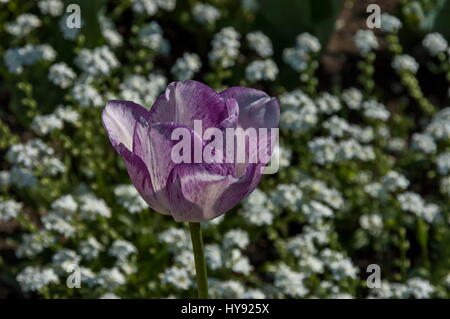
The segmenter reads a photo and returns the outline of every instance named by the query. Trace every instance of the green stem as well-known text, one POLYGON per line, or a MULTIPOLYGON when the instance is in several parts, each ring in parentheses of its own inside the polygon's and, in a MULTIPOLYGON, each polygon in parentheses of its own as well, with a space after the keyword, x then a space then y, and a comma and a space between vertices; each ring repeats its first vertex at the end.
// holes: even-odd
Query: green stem
POLYGON ((198 297, 202 299, 208 299, 208 292, 207 273, 205 260, 203 246, 203 242, 201 230, 200 223, 189 223, 194 256, 195 260, 196 273, 198 289, 198 297))

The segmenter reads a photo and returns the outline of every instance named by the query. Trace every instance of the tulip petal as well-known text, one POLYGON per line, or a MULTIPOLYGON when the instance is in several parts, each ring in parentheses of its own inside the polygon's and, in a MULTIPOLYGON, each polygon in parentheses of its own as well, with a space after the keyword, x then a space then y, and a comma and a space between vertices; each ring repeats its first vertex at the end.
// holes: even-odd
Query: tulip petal
POLYGON ((162 214, 169 214, 168 210, 160 205, 156 199, 154 195, 155 194, 147 167, 140 157, 130 151, 125 145, 121 143, 117 146, 117 150, 123 159, 130 178, 132 182, 141 196, 151 208, 158 212, 162 214))
POLYGON ((250 166, 242 177, 238 178, 230 176, 224 176, 216 174, 203 165, 195 164, 178 164, 173 170, 169 179, 168 188, 170 207, 172 215, 176 221, 184 221, 197 222, 206 221, 215 218, 229 210, 237 204, 254 189, 249 188, 253 185, 253 180, 256 164, 250 166))
POLYGON ((238 87, 231 87, 219 93, 223 98, 231 98, 236 100, 239 106, 239 125, 245 129, 249 127, 260 128, 273 128, 278 127, 280 112, 280 107, 276 98, 272 98, 262 91, 250 88, 238 87))
POLYGON ((129 150, 132 151, 133 139, 133 132, 137 121, 146 122, 149 115, 147 110, 142 106, 130 101, 111 100, 107 104, 102 113, 102 123, 108 134, 110 140, 113 146, 116 150, 121 143, 129 150))
POLYGON ((191 80, 179 82, 169 84, 164 94, 160 95, 150 110, 150 118, 152 123, 163 122, 173 122, 185 125, 193 129, 194 120, 201 120, 203 129, 204 130, 211 127, 218 127, 223 120, 228 117, 228 111, 224 101, 217 92, 205 85, 199 82, 191 80))

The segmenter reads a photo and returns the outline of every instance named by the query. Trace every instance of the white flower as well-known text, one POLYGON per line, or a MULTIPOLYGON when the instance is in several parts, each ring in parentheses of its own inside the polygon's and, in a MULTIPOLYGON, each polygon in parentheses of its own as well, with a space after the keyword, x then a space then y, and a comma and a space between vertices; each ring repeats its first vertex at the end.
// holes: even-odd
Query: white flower
POLYGON ((11 220, 17 218, 18 213, 22 210, 23 206, 23 204, 15 201, 16 200, 2 200, 0 197, 0 222, 6 222, 11 220))
POLYGON ((216 270, 222 267, 223 265, 222 257, 222 253, 220 247, 217 245, 206 245, 205 248, 205 254, 206 262, 208 266, 208 268, 212 270, 216 270))
POLYGON ((329 115, 336 112, 340 110, 342 106, 338 98, 335 96, 326 92, 324 92, 317 98, 316 103, 318 107, 322 114, 323 113, 329 115))
POLYGON ((37 134, 43 136, 48 134, 55 130, 64 128, 63 127, 63 121, 58 117, 54 114, 51 114, 47 115, 39 115, 34 118, 32 123, 31 125, 31 129, 37 134))
POLYGON ((389 171, 386 175, 382 177, 381 181, 384 187, 388 190, 392 192, 400 190, 404 190, 408 187, 410 183, 408 179, 404 176, 395 171, 389 171))
POLYGON ((446 39, 439 33, 430 33, 425 37, 422 43, 424 47, 428 50, 431 55, 435 56, 447 50, 448 46, 448 43, 446 39))
POLYGON ((378 214, 371 214, 367 215, 362 215, 359 220, 360 226, 374 236, 378 236, 382 233, 384 224, 383 225, 383 220, 381 216, 378 214))
POLYGON ((362 103, 364 98, 362 92, 358 89, 354 88, 350 88, 345 90, 344 90, 342 94, 342 99, 344 102, 350 109, 357 110, 361 109, 362 103))
POLYGON ((59 278, 52 269, 43 269, 36 267, 28 266, 20 272, 16 278, 20 285, 24 291, 38 291, 52 283, 59 283, 59 278))
POLYGON ((302 205, 302 210, 308 220, 308 222, 312 224, 316 224, 322 222, 323 218, 330 217, 334 216, 333 215, 333 211, 328 207, 318 202, 314 201, 310 201, 309 203, 305 204, 302 205))
POLYGON ((296 211, 300 207, 303 196, 302 192, 297 185, 293 184, 278 184, 275 190, 271 194, 271 199, 275 207, 280 208, 286 208, 292 211, 296 211))
POLYGON ((99 272, 97 280, 99 285, 109 290, 113 290, 122 285, 125 284, 126 280, 125 276, 116 268, 111 268, 113 269, 103 269, 99 272))
POLYGON ((104 99, 94 87, 88 83, 80 82, 76 83, 73 87, 71 91, 72 96, 79 105, 83 107, 100 107, 104 105, 104 99))
POLYGON ((6 23, 5 28, 7 32, 14 36, 18 37, 22 37, 27 35, 36 28, 40 27, 42 23, 38 17, 32 14, 25 13, 18 16, 14 22, 6 23))
POLYGON ((306 278, 305 274, 294 271, 285 264, 280 264, 277 268, 274 273, 275 278, 274 280, 274 284, 277 290, 279 290, 286 295, 293 298, 304 297, 308 293, 308 289, 305 285, 304 281, 306 278))
POLYGON ((163 32, 161 27, 156 21, 152 21, 144 26, 138 33, 138 40, 140 44, 155 51, 159 53, 164 54, 168 53, 168 49, 170 46, 167 40, 163 38, 163 32))
POLYGON ((400 20, 396 17, 387 13, 383 13, 381 16, 381 29, 385 32, 391 33, 396 32, 402 27, 402 24, 400 20))
POLYGON ((167 85, 167 79, 162 75, 151 73, 146 77, 139 75, 131 75, 127 76, 123 82, 119 86, 120 90, 120 97, 125 100, 131 100, 142 105, 146 106, 153 105, 156 99, 161 93, 167 85))
POLYGON ((185 80, 192 79, 195 74, 200 70, 202 64, 201 63, 200 58, 197 54, 193 53, 184 53, 183 56, 177 59, 174 65, 171 69, 171 73, 173 74, 177 81, 181 81, 185 80))
POLYGON ((417 215, 417 216, 421 216, 423 212, 425 206, 425 202, 419 194, 412 192, 406 192, 401 194, 397 197, 400 203, 400 205, 403 210, 411 212, 417 215))
POLYGON ((189 274, 186 269, 176 266, 172 266, 174 267, 167 268, 160 276, 163 283, 167 285, 171 285, 178 289, 185 290, 186 290, 190 287, 192 283, 192 279, 191 279, 189 274))
POLYGON ((99 21, 101 29, 103 36, 108 44, 115 48, 119 47, 123 44, 123 40, 121 35, 115 28, 114 24, 112 20, 102 15, 99 16, 99 21))
POLYGON ((60 214, 56 212, 50 212, 50 213, 44 216, 41 220, 45 230, 52 231, 54 231, 67 238, 70 238, 75 232, 75 227, 69 222, 60 214))
POLYGON ((437 148, 437 146, 432 137, 426 134, 414 133, 412 137, 412 149, 420 151, 426 154, 432 154, 436 152, 437 148))
POLYGON ((52 258, 52 262, 55 268, 59 273, 63 274, 69 271, 73 265, 78 265, 80 261, 81 257, 74 251, 69 249, 63 248, 62 248, 55 253, 52 258))
POLYGON ((264 58, 265 58, 269 57, 273 55, 273 49, 271 40, 263 33, 260 31, 257 31, 246 34, 246 38, 247 40, 250 48, 254 50, 258 55, 264 58))
POLYGON ((363 113, 365 117, 372 119, 384 121, 388 120, 390 116, 390 112, 386 109, 384 105, 374 100, 368 100, 370 101, 365 101, 363 104, 364 113, 363 113))
POLYGON ((170 250, 177 251, 190 248, 191 242, 189 235, 186 230, 181 229, 173 227, 159 234, 159 240, 164 243, 168 245, 170 250))
POLYGON ((79 250, 80 253, 85 259, 90 260, 95 259, 103 249, 103 246, 93 237, 89 237, 89 238, 81 242, 80 241, 79 250))
POLYGON ((129 255, 134 254, 138 251, 137 250, 135 246, 131 243, 127 241, 123 240, 115 240, 108 251, 110 255, 122 260, 126 259, 129 255))
POLYGON ((212 51, 209 52, 209 57, 210 63, 214 65, 218 65, 223 68, 228 68, 234 66, 236 60, 239 54, 240 42, 240 34, 232 27, 226 27, 222 29, 218 33, 214 35, 212 42, 212 51))
POLYGON ((437 169, 440 175, 446 175, 450 173, 450 152, 446 152, 439 155, 436 160, 437 164, 437 169))
POLYGON ((78 205, 76 201, 74 199, 72 195, 64 195, 53 202, 51 205, 52 210, 65 214, 73 215, 78 209, 78 205))
POLYGON ((27 257, 29 258, 34 257, 50 246, 55 243, 55 238, 47 231, 43 230, 38 232, 30 234, 26 234, 22 235, 21 242, 19 246, 16 250, 16 256, 20 258, 27 257))
POLYGON ((85 194, 79 197, 80 205, 80 215, 84 218, 88 220, 95 220, 96 216, 101 216, 107 218, 111 218, 111 213, 110 209, 106 204, 104 200, 96 198, 93 194, 85 194))
POLYGON ((51 66, 49 70, 49 74, 48 77, 51 82, 56 85, 64 89, 69 87, 73 82, 76 78, 76 74, 66 63, 62 62, 61 63, 57 63, 51 66))
POLYGON ((145 202, 139 194, 136 189, 133 185, 119 185, 115 187, 114 192, 117 201, 120 205, 131 213, 134 214, 142 211, 148 207, 147 203, 145 202))
POLYGON ((90 76, 97 77, 101 75, 109 75, 113 70, 119 66, 119 63, 113 52, 106 46, 101 46, 91 50, 87 49, 82 49, 78 55, 75 59, 75 64, 84 72, 90 76))
POLYGON ((200 3, 196 3, 194 7, 192 9, 192 14, 195 20, 200 23, 203 24, 211 24, 215 23, 216 20, 220 18, 220 11, 215 7, 211 5, 207 4, 200 3))
POLYGON ((54 114, 62 120, 68 123, 75 124, 77 124, 81 115, 70 107, 68 107, 60 106, 56 109, 54 114))
POLYGON ((224 236, 223 239, 223 243, 224 247, 228 248, 236 246, 242 249, 244 249, 248 246, 249 242, 249 238, 248 233, 242 230, 238 229, 228 231, 224 236))
POLYGON ((314 161, 319 164, 324 165, 325 163, 336 162, 337 156, 339 150, 338 145, 332 138, 328 137, 318 137, 311 141, 307 143, 310 151, 314 157, 314 161))
POLYGON ((408 294, 417 299, 425 299, 430 298, 433 293, 434 293, 435 289, 430 283, 430 282, 424 279, 415 277, 416 278, 412 278, 408 279, 407 284, 408 288, 408 294))
POLYGON ((405 54, 406 55, 400 55, 395 57, 392 63, 392 67, 398 71, 408 71, 413 73, 417 73, 419 66, 419 65, 413 57, 405 54))
POLYGON ((306 32, 301 34, 297 36, 296 41, 296 45, 297 49, 306 51, 307 52, 311 52, 316 53, 320 51, 321 49, 321 45, 317 37, 314 36, 309 33, 306 32))
POLYGON ((279 71, 277 66, 274 61, 270 59, 260 60, 254 61, 249 64, 246 69, 246 78, 251 82, 255 82, 264 80, 267 81, 274 81, 279 71))
POLYGON ((24 66, 30 66, 40 61, 52 61, 55 59, 56 53, 53 48, 46 44, 42 45, 33 46, 33 45, 28 44, 23 47, 19 47, 9 48, 4 55, 4 60, 9 72, 16 74, 22 74, 24 66))
POLYGON ((64 5, 62 1, 58 0, 41 0, 38 2, 38 6, 42 14, 48 14, 52 16, 58 16, 62 14, 64 9, 64 5))
POLYGON ((267 195, 259 189, 255 189, 243 202, 243 209, 242 213, 246 221, 251 224, 259 226, 264 225, 269 225, 272 223, 274 216, 270 209, 272 205, 267 195))
POLYGON ((355 44, 359 51, 363 54, 367 54, 376 49, 378 49, 379 46, 378 41, 374 33, 370 30, 358 30, 355 35, 353 39, 355 44))

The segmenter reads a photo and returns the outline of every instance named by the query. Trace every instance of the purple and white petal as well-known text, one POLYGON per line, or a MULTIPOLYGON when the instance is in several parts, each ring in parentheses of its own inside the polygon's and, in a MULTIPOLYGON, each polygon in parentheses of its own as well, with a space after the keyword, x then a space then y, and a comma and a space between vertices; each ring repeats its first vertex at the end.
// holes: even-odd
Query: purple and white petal
POLYGON ((219 93, 224 98, 231 98, 236 100, 239 106, 239 126, 243 127, 244 129, 249 127, 260 128, 273 128, 278 127, 280 114, 280 107, 276 98, 272 98, 262 91, 250 88, 238 87, 231 87, 219 93))
POLYGON ((202 120, 203 130, 210 127, 218 127, 223 120, 228 117, 228 111, 224 101, 219 94, 207 86, 199 82, 191 80, 186 81, 174 82, 169 84, 164 94, 160 95, 150 110, 150 119, 153 123, 162 122, 172 122, 182 124, 192 128, 194 127, 194 120, 202 120))
POLYGON ((128 150, 132 151, 134 129, 137 122, 146 122, 149 115, 147 110, 142 106, 131 101, 111 100, 107 104, 102 113, 102 123, 108 134, 108 136, 113 146, 117 150, 118 145, 123 144, 128 150))

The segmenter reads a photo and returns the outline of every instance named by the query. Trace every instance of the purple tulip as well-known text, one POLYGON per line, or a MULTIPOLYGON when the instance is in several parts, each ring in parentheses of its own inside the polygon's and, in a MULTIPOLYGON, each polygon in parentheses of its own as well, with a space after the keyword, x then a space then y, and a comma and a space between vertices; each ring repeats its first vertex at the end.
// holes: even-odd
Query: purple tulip
MULTIPOLYGON (((221 130, 228 128, 265 128, 270 129, 278 127, 280 110, 278 101, 259 90, 241 87, 233 87, 218 93, 204 84, 194 81, 183 81, 169 84, 164 94, 159 97, 149 111, 140 105, 129 101, 112 100, 107 103, 102 115, 102 121, 113 147, 123 158, 131 180, 142 197, 152 209, 162 214, 172 215, 176 221, 200 222, 212 219, 230 210, 255 189, 261 178, 262 170, 267 163, 261 160, 244 163, 176 163, 172 160, 171 150, 178 141, 172 139, 172 134, 176 128, 187 129, 194 143, 200 143, 202 150, 206 144, 194 129, 194 120, 202 120, 203 129, 214 128, 221 130)), ((248 154, 255 154, 263 142, 253 143, 248 141, 248 154)))

